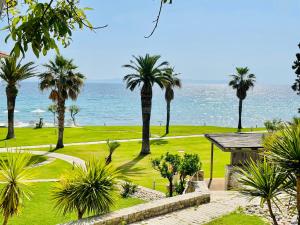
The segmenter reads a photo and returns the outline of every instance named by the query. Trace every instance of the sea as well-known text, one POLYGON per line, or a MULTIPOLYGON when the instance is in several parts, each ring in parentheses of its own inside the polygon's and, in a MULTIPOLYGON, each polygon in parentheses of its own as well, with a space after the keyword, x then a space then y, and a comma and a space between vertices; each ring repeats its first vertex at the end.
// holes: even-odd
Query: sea
MULTIPOLYGON (((171 104, 171 124, 178 125, 210 125, 232 127, 236 127, 238 118, 238 100, 234 91, 227 84, 184 84, 181 89, 175 89, 175 97, 171 104)), ((87 125, 142 125, 141 113, 140 94, 138 89, 132 92, 126 89, 124 84, 116 83, 87 82, 84 87, 76 102, 68 100, 65 106, 76 105, 81 109, 79 113, 76 117, 78 125, 82 126, 87 125)), ((300 116, 297 111, 300 106, 300 97, 295 94, 289 85, 257 85, 249 91, 243 106, 243 127, 261 127, 266 120, 277 119, 288 121, 294 116, 300 116)), ((19 88, 19 92, 16 103, 15 118, 15 126, 20 127, 31 126, 42 117, 48 126, 53 125, 53 114, 47 111, 48 106, 53 103, 48 97, 50 92, 41 92, 38 87, 38 82, 22 82, 19 88)), ((164 97, 164 92, 158 88, 154 88, 153 96, 152 109, 151 124, 156 125, 164 125, 166 117, 166 105, 164 97)), ((6 125, 7 118, 5 88, 5 84, 3 82, 0 87, 0 125, 6 125)), ((69 111, 66 111, 66 123, 71 124, 69 111)))

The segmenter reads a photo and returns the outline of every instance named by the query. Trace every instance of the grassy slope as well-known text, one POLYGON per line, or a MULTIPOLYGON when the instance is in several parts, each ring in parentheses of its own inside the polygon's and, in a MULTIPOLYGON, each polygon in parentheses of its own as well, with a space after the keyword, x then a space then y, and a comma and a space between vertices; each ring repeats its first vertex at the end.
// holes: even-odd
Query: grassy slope
MULTIPOLYGON (((69 214, 65 216, 61 215, 54 208, 53 210, 54 205, 51 196, 51 190, 53 186, 53 183, 40 183, 36 184, 32 187, 33 191, 33 195, 31 201, 26 200, 24 207, 19 216, 17 216, 9 220, 9 225, 52 225, 65 222, 76 219, 75 214, 69 214)), ((129 207, 143 202, 142 200, 131 198, 125 199, 121 198, 117 200, 116 206, 111 210, 116 210, 122 208, 129 207)), ((0 216, 0 221, 2 224, 2 216, 0 216)))
POLYGON ((232 213, 230 214, 214 220, 210 222, 205 224, 206 225, 267 225, 267 223, 265 222, 260 218, 256 216, 247 215, 240 213, 232 213))
MULTIPOLYGON (((129 178, 140 185, 152 188, 154 179, 155 180, 157 189, 161 191, 165 192, 165 185, 167 184, 167 180, 162 178, 157 171, 154 170, 151 166, 151 159, 155 158, 168 151, 174 153, 178 153, 178 151, 183 150, 187 153, 198 153, 202 162, 206 177, 209 175, 210 155, 210 143, 204 138, 200 137, 198 138, 177 139, 157 141, 153 141, 151 147, 152 154, 143 157, 139 157, 140 147, 141 149, 141 143, 137 142, 125 143, 121 143, 121 146, 114 152, 112 164, 116 167, 120 167, 126 171, 129 178)), ((106 145, 100 145, 72 146, 56 151, 57 152, 72 155, 86 160, 92 157, 96 157, 104 160, 107 155, 106 145)), ((223 152, 216 148, 214 159, 214 177, 224 177, 224 166, 229 163, 230 154, 223 152)))
MULTIPOLYGON (((70 128, 65 128, 65 134, 64 139, 65 143, 80 142, 96 141, 110 139, 124 139, 141 138, 141 126, 86 126, 88 127, 70 128)), ((16 139, 8 140, 9 141, 4 140, 6 133, 7 128, 0 128, 0 134, 2 137, 0 143, 0 147, 11 146, 25 146, 47 144, 55 144, 57 135, 57 129, 53 128, 44 128, 40 129, 26 128, 15 128, 16 135, 16 139)), ((237 130, 234 128, 228 128, 208 126, 172 126, 169 136, 189 135, 198 134, 220 132, 234 132, 237 130)), ((164 135, 164 127, 156 126, 152 126, 151 131, 152 137, 159 137, 164 135)), ((249 131, 249 129, 245 129, 245 131, 249 131)))

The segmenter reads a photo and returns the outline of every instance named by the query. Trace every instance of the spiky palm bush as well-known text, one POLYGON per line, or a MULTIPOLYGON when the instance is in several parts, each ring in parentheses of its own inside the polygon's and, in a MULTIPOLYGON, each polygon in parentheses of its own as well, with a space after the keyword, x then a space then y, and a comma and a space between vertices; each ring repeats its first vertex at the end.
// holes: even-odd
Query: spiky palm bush
POLYGON ((248 161, 243 167, 236 168, 241 175, 241 177, 239 177, 239 181, 242 185, 240 192, 245 195, 250 196, 250 199, 257 198, 261 199, 260 203, 262 207, 266 202, 268 207, 270 215, 272 219, 274 224, 277 225, 277 221, 272 209, 272 202, 276 205, 275 201, 279 201, 277 197, 285 188, 286 184, 286 174, 282 172, 282 170, 277 166, 268 162, 265 158, 263 161, 259 161, 255 162, 252 160, 248 161))
POLYGON ((101 162, 93 159, 87 162, 86 163, 85 167, 76 165, 74 170, 64 176, 56 186, 53 191, 53 199, 56 201, 55 208, 62 211, 63 215, 76 211, 79 219, 81 219, 85 213, 90 214, 102 214, 108 212, 110 208, 114 203, 117 192, 116 184, 119 177, 118 171, 106 166, 101 162))
POLYGON ((5 225, 8 223, 8 219, 19 213, 20 210, 23 205, 25 199, 30 199, 31 193, 30 188, 29 190, 30 183, 25 181, 32 179, 33 175, 31 168, 27 166, 31 164, 31 155, 22 153, 10 154, 8 153, 6 158, 0 158, 0 181, 5 183, 1 190, 0 197, 0 209, 3 216, 3 225, 5 225))
POLYGON ((108 139, 106 143, 108 151, 109 151, 109 154, 107 158, 106 159, 106 165, 110 164, 112 160, 112 155, 116 149, 120 146, 120 143, 116 141, 111 141, 108 139))
POLYGON ((287 174, 293 174, 296 178, 296 188, 297 202, 298 220, 298 224, 300 225, 300 124, 293 124, 289 126, 285 126, 285 128, 278 132, 266 138, 264 143, 264 147, 269 151, 269 156, 272 161, 279 166, 285 170, 287 174))

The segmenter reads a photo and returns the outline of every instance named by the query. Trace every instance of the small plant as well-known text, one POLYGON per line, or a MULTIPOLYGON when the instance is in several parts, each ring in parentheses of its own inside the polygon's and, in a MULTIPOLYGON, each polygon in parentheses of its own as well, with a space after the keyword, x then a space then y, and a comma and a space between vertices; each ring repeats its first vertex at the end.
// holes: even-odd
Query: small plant
POLYGON ((196 154, 189 154, 185 153, 181 161, 178 172, 179 172, 179 181, 178 185, 180 185, 176 188, 176 192, 179 194, 182 194, 185 188, 186 180, 187 176, 192 176, 201 169, 202 164, 201 163, 198 155, 196 154))
POLYGON ((277 205, 275 201, 279 202, 279 199, 277 197, 286 187, 287 179, 286 174, 276 165, 271 163, 264 159, 263 161, 259 161, 255 162, 251 160, 245 164, 244 168, 238 167, 236 168, 242 176, 239 179, 239 181, 242 185, 240 192, 245 195, 250 196, 251 199, 255 198, 259 198, 261 199, 260 203, 262 208, 264 203, 267 203, 268 209, 271 217, 273 221, 274 225, 277 225, 278 223, 275 216, 273 212, 272 206, 273 202, 277 207, 277 205))
POLYGON ((57 125, 56 124, 56 120, 57 106, 56 104, 52 104, 48 106, 48 111, 52 113, 53 115, 53 126, 57 125))
POLYGON ((73 122, 74 126, 76 126, 76 120, 75 116, 80 112, 80 108, 79 107, 75 105, 71 105, 69 108, 70 115, 73 122))
POLYGON ((93 214, 100 214, 108 212, 113 204, 115 203, 115 198, 118 192, 117 189, 117 179, 120 178, 118 171, 104 165, 101 161, 91 160, 86 163, 85 167, 77 165, 76 164, 74 169, 64 176, 56 186, 53 192, 53 199, 56 201, 55 208, 62 211, 63 215, 76 211, 78 219, 82 219, 83 215, 86 213, 90 215, 93 214))
POLYGON ((18 214, 20 210, 23 206, 24 199, 30 199, 31 195, 29 188, 30 183, 24 181, 32 179, 33 175, 30 167, 27 166, 31 164, 31 156, 28 154, 22 153, 18 153, 14 154, 7 154, 7 157, 0 159, 0 181, 4 183, 1 190, 0 197, 0 208, 3 218, 3 225, 7 225, 9 217, 13 217, 13 216, 18 214))
POLYGON ((173 180, 174 177, 177 173, 180 166, 181 160, 180 156, 176 154, 171 154, 167 152, 167 153, 163 155, 159 158, 152 160, 152 164, 153 168, 160 172, 161 176, 164 178, 168 179, 169 183, 169 192, 168 194, 171 198, 173 195, 173 191, 174 187, 173 180))
POLYGON ((132 195, 137 191, 137 187, 138 187, 137 185, 129 182, 126 182, 122 184, 122 189, 121 196, 124 198, 126 198, 132 195))
POLYGON ((109 152, 109 154, 107 158, 106 159, 106 165, 109 165, 111 163, 112 159, 112 155, 116 149, 120 146, 120 143, 116 141, 110 141, 109 138, 106 142, 107 148, 109 152))
POLYGON ((284 126, 284 124, 282 120, 278 119, 274 119, 272 120, 268 120, 264 122, 264 124, 266 128, 268 131, 269 132, 274 132, 279 130, 283 128, 284 126))

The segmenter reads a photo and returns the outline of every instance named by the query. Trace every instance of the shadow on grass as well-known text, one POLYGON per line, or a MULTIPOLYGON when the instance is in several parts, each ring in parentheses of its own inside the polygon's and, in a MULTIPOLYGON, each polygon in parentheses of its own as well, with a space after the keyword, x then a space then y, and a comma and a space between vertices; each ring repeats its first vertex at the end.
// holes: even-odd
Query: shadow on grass
POLYGON ((145 157, 145 155, 139 155, 132 160, 116 168, 125 176, 130 176, 140 174, 142 174, 142 170, 144 169, 137 167, 138 168, 133 168, 137 163, 145 157))
POLYGON ((152 140, 150 141, 150 145, 156 145, 161 146, 159 145, 164 145, 168 144, 168 141, 163 139, 159 139, 157 140, 152 140))

